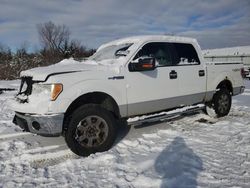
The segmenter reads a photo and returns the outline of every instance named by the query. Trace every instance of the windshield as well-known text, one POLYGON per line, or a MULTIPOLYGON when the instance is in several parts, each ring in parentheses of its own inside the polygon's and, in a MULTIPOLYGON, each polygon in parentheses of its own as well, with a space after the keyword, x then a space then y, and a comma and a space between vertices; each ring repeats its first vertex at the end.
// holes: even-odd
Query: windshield
POLYGON ((95 53, 94 55, 89 58, 90 60, 99 61, 110 59, 115 59, 122 56, 127 56, 129 53, 129 47, 133 44, 131 43, 125 43, 127 44, 112 45, 105 47, 95 53))

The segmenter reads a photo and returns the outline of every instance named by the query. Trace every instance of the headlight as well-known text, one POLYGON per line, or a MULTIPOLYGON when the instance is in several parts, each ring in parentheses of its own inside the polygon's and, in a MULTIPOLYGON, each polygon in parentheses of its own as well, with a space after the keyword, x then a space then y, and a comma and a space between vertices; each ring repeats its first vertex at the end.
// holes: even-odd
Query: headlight
POLYGON ((63 90, 63 85, 61 84, 41 84, 37 83, 39 84, 33 84, 32 93, 33 94, 39 94, 43 93, 43 94, 48 96, 52 101, 56 100, 57 98, 63 90))
POLYGON ((51 84, 41 84, 37 83, 39 84, 33 84, 32 87, 32 94, 38 94, 43 93, 49 95, 51 92, 51 84))

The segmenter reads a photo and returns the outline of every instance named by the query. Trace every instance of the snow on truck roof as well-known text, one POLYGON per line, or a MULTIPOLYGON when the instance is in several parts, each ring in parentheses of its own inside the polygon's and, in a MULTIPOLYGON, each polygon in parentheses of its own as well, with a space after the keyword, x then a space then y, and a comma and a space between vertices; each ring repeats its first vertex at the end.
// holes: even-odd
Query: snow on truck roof
POLYGON ((178 42, 193 43, 197 43, 196 39, 185 37, 176 36, 160 35, 143 35, 139 36, 135 36, 123 38, 109 42, 100 46, 98 49, 99 50, 107 46, 116 45, 127 43, 144 43, 150 41, 161 41, 178 42))

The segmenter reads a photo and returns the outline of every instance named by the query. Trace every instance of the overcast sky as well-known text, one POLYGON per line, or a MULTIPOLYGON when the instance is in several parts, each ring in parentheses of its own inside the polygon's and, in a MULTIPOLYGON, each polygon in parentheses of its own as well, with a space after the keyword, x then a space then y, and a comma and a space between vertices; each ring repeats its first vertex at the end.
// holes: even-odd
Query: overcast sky
POLYGON ((193 37, 197 39, 203 49, 248 45, 250 45, 250 0, 38 0, 0 0, 0 43, 9 46, 14 50, 25 43, 29 43, 29 49, 40 49, 37 31, 37 24, 51 21, 57 24, 64 24, 70 28, 72 38, 80 40, 86 46, 90 48, 95 48, 105 42, 115 39, 133 35, 156 34, 170 34, 193 37))

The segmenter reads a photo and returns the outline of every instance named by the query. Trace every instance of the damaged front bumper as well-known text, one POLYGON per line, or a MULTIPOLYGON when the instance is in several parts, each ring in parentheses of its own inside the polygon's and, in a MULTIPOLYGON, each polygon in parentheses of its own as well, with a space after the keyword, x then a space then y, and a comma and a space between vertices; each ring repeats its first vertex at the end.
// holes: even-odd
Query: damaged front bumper
POLYGON ((64 114, 43 115, 39 115, 27 114, 16 112, 13 121, 13 123, 17 125, 23 129, 25 131, 29 132, 43 136, 51 137, 55 136, 59 136, 62 134, 63 124, 64 114))

